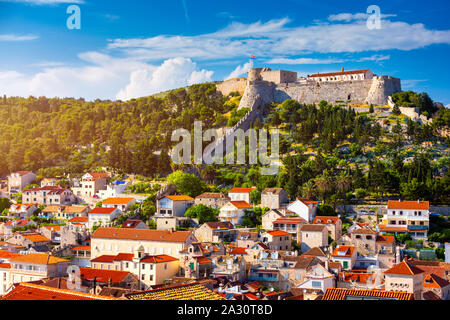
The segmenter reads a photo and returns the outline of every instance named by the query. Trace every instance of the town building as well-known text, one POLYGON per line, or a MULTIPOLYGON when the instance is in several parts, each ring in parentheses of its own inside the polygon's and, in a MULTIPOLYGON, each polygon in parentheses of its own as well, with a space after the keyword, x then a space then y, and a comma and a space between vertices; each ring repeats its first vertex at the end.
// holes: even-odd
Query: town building
POLYGON ((254 190, 256 190, 256 187, 251 187, 253 188, 233 188, 228 192, 228 196, 231 200, 232 201, 243 201, 249 204, 253 203, 251 202, 250 193, 254 190))
POLYGON ((104 228, 100 227, 91 235, 91 253, 93 258, 103 255, 116 255, 120 253, 133 253, 136 247, 143 246, 146 253, 152 255, 161 255, 165 254, 177 258, 180 256, 179 252, 186 248, 190 243, 198 241, 191 231, 152 230, 121 228, 104 228))
POLYGON ((92 228, 95 225, 111 226, 113 222, 121 213, 120 209, 113 207, 97 207, 93 209, 88 213, 88 228, 92 228))
POLYGON ((363 255, 375 255, 377 252, 376 248, 377 232, 370 229, 362 228, 352 232, 350 235, 352 244, 356 247, 358 252, 363 255))
POLYGON ((292 235, 289 233, 284 231, 278 230, 274 230, 272 231, 268 231, 261 234, 262 242, 268 246, 270 250, 284 250, 288 251, 292 250, 292 235))
POLYGON ((102 202, 102 207, 105 208, 114 208, 118 209, 123 213, 127 212, 130 207, 136 203, 136 199, 134 198, 123 198, 117 197, 115 198, 109 198, 103 201, 102 202))
POLYGON ((210 207, 214 209, 218 209, 225 205, 227 202, 231 200, 228 196, 226 196, 222 193, 203 193, 196 197, 195 198, 195 205, 203 204, 204 205, 210 207))
POLYGON ((360 70, 344 71, 343 67, 340 72, 328 73, 320 73, 309 75, 307 79, 318 82, 336 82, 347 81, 364 80, 368 80, 373 79, 374 75, 370 70, 366 69, 360 70))
POLYGON ((339 262, 344 270, 352 270, 356 262, 357 256, 357 251, 355 246, 337 246, 334 250, 331 256, 332 261, 337 262, 339 262))
POLYGON ((280 188, 265 188, 261 194, 261 207, 265 207, 271 209, 278 209, 282 207, 282 206, 286 206, 289 201, 288 195, 284 189, 280 188))
POLYGON ((400 233, 409 233, 413 239, 426 239, 428 235, 429 223, 429 201, 414 201, 388 200, 387 212, 383 217, 382 222, 379 226, 379 232, 400 233))
POLYGON ((118 197, 123 194, 129 185, 129 181, 120 181, 116 180, 111 183, 106 185, 106 189, 101 189, 97 191, 97 195, 100 199, 113 198, 118 197))
POLYGON ((297 242, 300 243, 302 252, 305 252, 315 247, 321 247, 328 246, 328 230, 325 225, 309 224, 304 224, 301 228, 297 237, 297 242))
POLYGON ((78 197, 93 197, 101 190, 105 190, 106 188, 107 182, 110 177, 108 173, 97 173, 91 172, 83 175, 78 185, 72 187, 74 194, 78 197))
POLYGON ((59 186, 49 186, 24 190, 23 189, 22 196, 22 201, 25 203, 31 203, 39 205, 70 205, 76 203, 77 199, 76 198, 70 189, 63 188, 59 186))
POLYGON ((191 207, 195 203, 195 199, 191 197, 184 195, 168 195, 156 200, 156 205, 157 209, 156 213, 157 217, 183 217, 187 209, 191 207))
POLYGON ((232 223, 228 222, 206 222, 194 231, 195 236, 199 242, 206 242, 219 243, 225 241, 230 242, 234 240, 238 231, 234 227, 232 223))
POLYGON ((245 210, 253 210, 253 208, 248 202, 244 201, 228 201, 224 206, 220 208, 219 220, 223 222, 229 222, 235 225, 242 223, 242 219, 245 215, 245 210))
POLYGON ((36 178, 36 174, 30 171, 19 171, 17 172, 11 173, 8 177, 8 190, 9 194, 20 192, 28 185, 32 183, 36 178))
POLYGON ((336 241, 341 238, 342 234, 342 221, 339 217, 333 216, 316 216, 313 220, 312 224, 321 224, 326 226, 328 230, 329 235, 332 239, 336 241))
POLYGON ((8 213, 8 217, 19 219, 27 218, 32 216, 37 210, 36 206, 32 204, 12 204, 9 209, 8 213))
POLYGON ((385 291, 394 291, 405 292, 413 294, 415 300, 421 300, 422 296, 424 276, 424 271, 418 268, 404 260, 400 263, 385 271, 384 270, 385 280, 385 291))
POLYGON ((315 217, 317 212, 318 204, 318 202, 313 200, 307 199, 298 199, 298 197, 295 201, 288 204, 287 209, 289 211, 291 211, 299 217, 305 220, 309 223, 311 223, 315 217))

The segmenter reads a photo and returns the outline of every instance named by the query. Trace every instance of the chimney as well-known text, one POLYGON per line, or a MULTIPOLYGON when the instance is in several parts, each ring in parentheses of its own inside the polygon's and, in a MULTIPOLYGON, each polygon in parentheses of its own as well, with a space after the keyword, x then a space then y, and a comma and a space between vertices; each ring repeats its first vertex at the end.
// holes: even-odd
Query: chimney
POLYGON ((344 67, 341 67, 341 72, 344 72, 344 67))
POLYGON ((328 272, 329 270, 329 263, 328 258, 325 262, 325 267, 328 272))

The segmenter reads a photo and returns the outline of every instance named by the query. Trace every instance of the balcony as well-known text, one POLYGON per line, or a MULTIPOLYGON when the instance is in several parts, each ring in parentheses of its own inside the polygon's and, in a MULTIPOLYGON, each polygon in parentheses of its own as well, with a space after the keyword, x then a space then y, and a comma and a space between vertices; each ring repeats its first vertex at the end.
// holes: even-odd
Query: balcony
POLYGON ((256 274, 250 274, 249 276, 249 280, 252 281, 263 281, 274 282, 278 281, 278 277, 275 275, 276 276, 263 275, 265 276, 260 276, 260 274, 256 274))
POLYGON ((407 227, 408 231, 424 230, 428 230, 428 225, 408 225, 407 227))

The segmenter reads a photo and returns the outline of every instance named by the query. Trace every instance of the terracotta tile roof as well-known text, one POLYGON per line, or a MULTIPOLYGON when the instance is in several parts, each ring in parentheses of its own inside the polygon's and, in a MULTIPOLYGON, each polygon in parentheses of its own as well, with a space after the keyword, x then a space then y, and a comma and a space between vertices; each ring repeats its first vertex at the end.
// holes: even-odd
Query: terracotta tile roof
POLYGON ((389 291, 379 290, 371 290, 336 288, 328 288, 323 296, 322 300, 345 300, 347 296, 369 297, 390 298, 400 300, 414 300, 414 296, 412 293, 400 292, 389 291))
POLYGON ((42 211, 43 212, 53 213, 54 212, 58 212, 58 211, 61 206, 53 205, 48 205, 50 206, 46 206, 42 211))
POLYGON ((312 223, 315 224, 336 224, 340 218, 335 216, 316 216, 313 221, 312 223))
POLYGON ((9 263, 0 263, 0 269, 9 269, 11 268, 11 264, 9 263))
POLYGON ((195 258, 199 264, 202 264, 211 263, 211 260, 207 258, 203 257, 195 257, 195 258))
POLYGON ((97 207, 93 209, 88 213, 91 214, 110 214, 117 210, 117 208, 111 208, 97 207))
POLYGON ((153 256, 147 256, 142 259, 141 262, 146 263, 151 263, 153 264, 158 263, 162 263, 178 261, 180 260, 176 258, 168 255, 155 255, 153 256))
POLYGON ((302 218, 279 218, 272 223, 292 224, 298 224, 307 223, 305 222, 307 221, 302 218))
POLYGON ((46 254, 34 253, 30 253, 32 254, 22 255, 17 255, 14 257, 10 258, 11 261, 18 262, 31 263, 47 265, 60 263, 63 262, 69 262, 69 260, 60 258, 46 254))
POLYGON ((83 213, 87 208, 88 210, 88 206, 65 206, 63 212, 66 213, 83 213))
POLYGON ((109 204, 126 205, 130 203, 130 202, 134 200, 134 198, 122 198, 117 197, 113 198, 109 198, 103 201, 102 203, 105 204, 109 204))
POLYGON ((257 188, 233 188, 227 193, 249 193, 255 189, 257 188))
POLYGON ((322 232, 325 228, 325 230, 327 229, 325 225, 310 224, 306 224, 301 227, 301 231, 306 231, 311 232, 309 231, 316 232, 322 232))
POLYGON ((310 199, 302 198, 298 198, 296 199, 302 202, 307 205, 311 204, 316 205, 320 202, 310 199))
POLYGON ((352 257, 355 250, 355 246, 346 246, 342 245, 336 248, 335 248, 332 254, 333 257, 352 257))
POLYGON ((380 224, 378 225, 380 232, 396 232, 407 231, 407 227, 393 227, 380 224))
POLYGON ((23 236, 24 237, 30 241, 35 242, 50 242, 51 240, 44 236, 40 234, 36 233, 34 234, 22 234, 23 236))
POLYGON ((93 281, 95 277, 97 282, 108 283, 111 279, 112 283, 119 283, 124 281, 126 277, 131 273, 127 271, 108 270, 100 269, 84 268, 80 268, 80 275, 82 279, 93 281))
POLYGON ((233 229, 234 227, 232 223, 228 222, 205 222, 205 225, 212 229, 217 230, 224 230, 233 229))
POLYGON ((68 221, 71 223, 87 223, 89 220, 89 218, 87 217, 75 217, 68 221))
POLYGON ((72 250, 77 251, 91 251, 91 246, 76 246, 78 247, 73 247, 72 250))
POLYGON ((111 263, 115 261, 116 256, 114 255, 103 255, 101 256, 100 256, 90 260, 92 262, 100 262, 111 263))
POLYGON ((173 201, 195 201, 195 199, 189 196, 185 195, 168 195, 170 196, 165 196, 169 199, 173 201))
POLYGON ((442 288, 446 287, 450 285, 450 282, 436 275, 432 274, 427 274, 424 278, 423 283, 423 287, 432 288, 442 288))
POLYGON ((424 271, 412 265, 405 261, 402 261, 402 262, 383 272, 386 274, 392 274, 397 275, 395 274, 406 275, 414 275, 422 273, 424 273, 424 271))
POLYGON ((94 180, 98 180, 104 178, 108 178, 110 177, 108 173, 101 173, 89 172, 89 173, 92 177, 94 180))
POLYGON ((338 277, 339 281, 348 282, 355 282, 367 284, 368 282, 375 283, 376 277, 374 273, 367 273, 355 272, 357 273, 349 272, 341 272, 338 277))
POLYGON ((0 259, 10 259, 10 258, 15 256, 18 254, 15 254, 10 251, 6 251, 2 250, 1 252, 0 250, 0 259))
POLYGON ((62 226, 56 225, 48 225, 43 227, 47 229, 50 231, 60 231, 61 227, 62 226))
POLYGON ((29 219, 22 219, 20 220, 9 220, 4 224, 8 226, 13 226, 14 222, 15 224, 15 226, 21 227, 19 226, 24 226, 30 223, 33 223, 33 221, 29 219))
POLYGON ((372 230, 368 228, 359 228, 361 229, 357 229, 351 232, 353 235, 353 233, 358 234, 377 234, 377 232, 372 230))
POLYGON ((394 243, 395 241, 395 237, 393 236, 388 236, 378 235, 376 239, 376 242, 381 243, 394 243))
POLYGON ((314 247, 302 254, 301 256, 315 256, 324 257, 328 256, 319 248, 317 247, 314 247))
POLYGON ((209 198, 225 199, 229 198, 222 193, 203 193, 196 197, 196 199, 209 198))
POLYGON ((191 284, 187 284, 167 287, 159 289, 136 293, 132 293, 125 295, 127 299, 134 300, 226 300, 222 297, 204 286, 197 283, 193 283, 191 284))
POLYGON ((338 269, 342 268, 342 266, 340 262, 331 261, 330 260, 328 264, 330 269, 338 269))
POLYGON ((280 230, 274 230, 272 231, 268 231, 267 233, 274 237, 287 236, 291 236, 291 234, 287 232, 280 230))
POLYGON ((10 292, 1 298, 1 300, 117 300, 117 299, 109 297, 95 295, 62 289, 58 289, 45 286, 38 285, 30 283, 21 283, 17 286, 10 292))
POLYGON ((387 208, 390 209, 401 209, 410 210, 414 209, 425 210, 429 210, 429 201, 401 201, 389 200, 388 203, 387 208))
POLYGON ((242 248, 236 247, 238 248, 233 248, 233 250, 229 253, 232 254, 247 254, 246 249, 247 248, 242 248))
POLYGON ((177 231, 173 232, 168 230, 154 230, 140 229, 118 228, 98 228, 94 233, 91 238, 93 239, 97 238, 110 239, 120 239, 142 241, 172 242, 185 242, 191 233, 191 231, 177 231))
POLYGON ((282 188, 267 188, 263 190, 262 194, 276 194, 276 195, 280 194, 283 190, 282 188))
POLYGON ((331 76, 344 75, 359 74, 364 73, 371 70, 367 69, 364 69, 362 70, 358 70, 348 71, 329 73, 319 73, 308 76, 311 78, 316 77, 324 77, 331 76))
POLYGON ((136 228, 140 223, 144 223, 143 222, 142 220, 132 219, 128 219, 123 223, 122 228, 136 228))
POLYGON ((238 209, 249 209, 253 208, 250 204, 245 201, 230 201, 230 203, 238 209))

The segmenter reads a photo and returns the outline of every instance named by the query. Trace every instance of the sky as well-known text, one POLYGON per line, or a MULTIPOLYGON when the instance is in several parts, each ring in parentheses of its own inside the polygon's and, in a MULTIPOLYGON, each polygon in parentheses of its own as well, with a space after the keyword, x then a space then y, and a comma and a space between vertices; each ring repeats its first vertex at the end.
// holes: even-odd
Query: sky
POLYGON ((136 0, 0 0, 0 95, 15 96, 82 97, 88 100, 102 99, 127 100, 193 84, 245 76, 250 64, 250 57, 255 55, 254 66, 295 71, 301 76, 322 72, 332 72, 341 70, 369 69, 378 75, 388 75, 402 79, 402 89, 429 93, 434 100, 450 106, 450 4, 448 0, 410 1, 402 0, 379 1, 327 0, 316 1, 308 0, 246 1, 182 0, 148 1, 136 0), (374 12, 367 9, 372 5, 377 5, 381 11, 380 29, 368 27, 374 12), (68 8, 74 5, 79 7, 80 29, 68 28, 76 20, 68 8))

